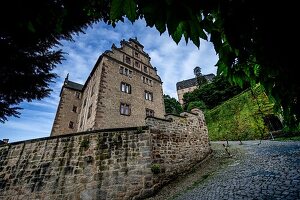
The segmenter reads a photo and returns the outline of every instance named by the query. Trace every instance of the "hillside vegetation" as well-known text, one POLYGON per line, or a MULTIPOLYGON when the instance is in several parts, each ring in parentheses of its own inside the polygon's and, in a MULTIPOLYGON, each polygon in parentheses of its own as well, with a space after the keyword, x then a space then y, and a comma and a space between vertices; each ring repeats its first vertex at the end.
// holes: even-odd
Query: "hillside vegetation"
POLYGON ((211 140, 249 140, 265 138, 269 137, 269 131, 267 127, 264 122, 264 117, 268 116, 273 114, 273 108, 274 104, 270 102, 270 101, 264 91, 262 86, 259 85, 254 88, 246 90, 212 109, 205 112, 206 120, 208 128, 209 136, 211 140))

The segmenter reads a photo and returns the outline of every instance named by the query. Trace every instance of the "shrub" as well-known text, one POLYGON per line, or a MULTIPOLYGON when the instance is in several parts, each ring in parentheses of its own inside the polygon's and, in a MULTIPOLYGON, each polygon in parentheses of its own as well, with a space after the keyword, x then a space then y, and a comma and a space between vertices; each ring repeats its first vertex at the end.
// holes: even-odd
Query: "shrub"
POLYGON ((160 173, 161 169, 160 164, 154 163, 156 164, 152 164, 151 169, 151 171, 155 174, 156 174, 160 173))

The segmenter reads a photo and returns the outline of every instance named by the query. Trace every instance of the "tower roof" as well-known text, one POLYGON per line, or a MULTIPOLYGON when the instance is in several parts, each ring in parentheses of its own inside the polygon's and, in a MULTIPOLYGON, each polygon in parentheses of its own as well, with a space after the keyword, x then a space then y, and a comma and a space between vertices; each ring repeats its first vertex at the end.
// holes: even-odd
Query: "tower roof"
POLYGON ((82 91, 83 87, 84 86, 78 83, 67 80, 64 82, 64 87, 75 90, 82 91))
MULTIPOLYGON (((198 85, 197 78, 191 78, 193 79, 184 80, 176 83, 176 86, 177 90, 178 90, 191 87, 196 86, 198 85)), ((206 75, 203 76, 209 81, 213 81, 211 80, 216 76, 213 74, 208 74, 206 75)))

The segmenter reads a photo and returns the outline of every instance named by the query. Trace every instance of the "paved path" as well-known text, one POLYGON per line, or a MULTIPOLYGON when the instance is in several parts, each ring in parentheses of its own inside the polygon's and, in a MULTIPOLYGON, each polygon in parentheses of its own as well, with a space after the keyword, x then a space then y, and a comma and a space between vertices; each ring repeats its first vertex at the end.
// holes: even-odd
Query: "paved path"
POLYGON ((237 156, 234 162, 229 164, 229 166, 223 169, 217 171, 203 182, 197 185, 194 189, 190 190, 176 198, 178 200, 202 200, 209 199, 213 200, 224 199, 258 199, 275 200, 273 199, 291 200, 300 199, 300 142, 287 142, 263 141, 259 146, 257 141, 248 141, 241 145, 234 144, 244 152, 237 156))

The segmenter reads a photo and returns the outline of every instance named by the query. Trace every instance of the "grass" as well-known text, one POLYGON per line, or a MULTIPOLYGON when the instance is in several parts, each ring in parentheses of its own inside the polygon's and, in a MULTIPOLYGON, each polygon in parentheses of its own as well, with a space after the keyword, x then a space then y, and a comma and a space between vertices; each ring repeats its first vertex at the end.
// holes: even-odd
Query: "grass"
POLYGON ((295 136, 291 137, 281 137, 275 138, 275 141, 300 141, 300 136, 295 136))

